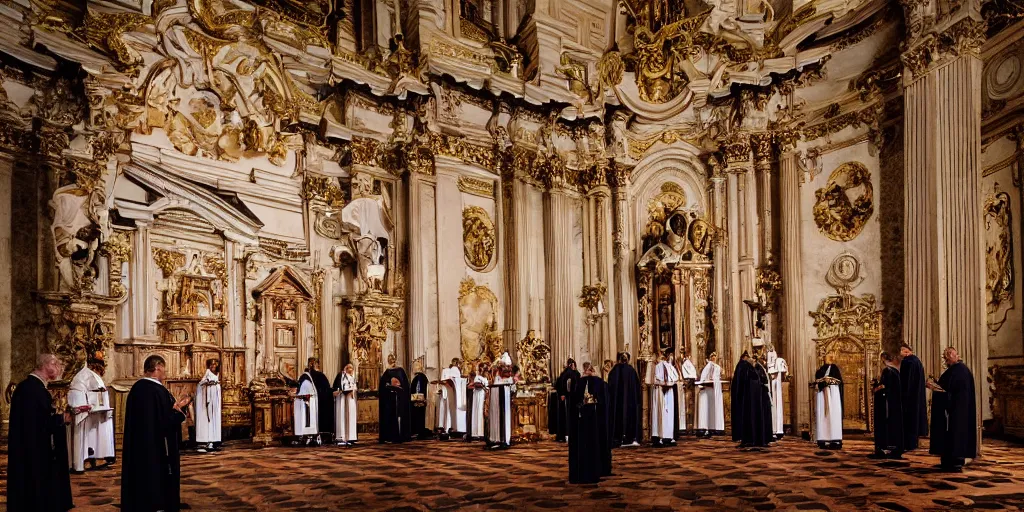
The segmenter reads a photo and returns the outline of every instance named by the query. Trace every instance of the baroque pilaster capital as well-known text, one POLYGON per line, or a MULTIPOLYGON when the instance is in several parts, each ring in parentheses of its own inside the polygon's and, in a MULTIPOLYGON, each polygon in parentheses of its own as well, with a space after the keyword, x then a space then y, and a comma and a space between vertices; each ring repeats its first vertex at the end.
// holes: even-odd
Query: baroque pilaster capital
POLYGON ((949 60, 968 55, 978 56, 986 37, 987 23, 976 14, 965 15, 950 19, 940 26, 932 25, 932 31, 914 35, 901 45, 901 60, 906 70, 905 76, 908 80, 913 81, 925 75, 933 67, 949 60))

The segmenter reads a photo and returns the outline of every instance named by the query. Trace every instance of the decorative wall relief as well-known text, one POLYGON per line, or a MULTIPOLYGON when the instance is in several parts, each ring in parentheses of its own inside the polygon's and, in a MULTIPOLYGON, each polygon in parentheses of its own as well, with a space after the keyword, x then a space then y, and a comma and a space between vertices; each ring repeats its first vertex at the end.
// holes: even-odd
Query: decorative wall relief
POLYGON ((470 206, 463 209, 463 230, 464 252, 466 263, 473 269, 479 271, 487 271, 493 259, 496 248, 496 238, 494 225, 487 213, 483 208, 476 206, 470 206))
POLYGON ((502 339, 497 323, 498 301, 494 293, 485 286, 477 286, 473 278, 467 277, 460 284, 459 301, 461 341, 461 352, 463 360, 472 364, 482 361, 492 361, 499 356, 502 350, 502 339))
POLYGON ((1013 308, 1014 292, 1013 248, 1010 198, 1006 192, 1000 192, 997 183, 994 192, 984 203, 984 217, 986 233, 986 296, 987 325, 991 333, 997 332, 1006 320, 1007 311, 1013 308))
POLYGON ((549 363, 551 348, 545 341, 537 336, 535 331, 531 329, 523 339, 517 342, 517 359, 523 376, 527 384, 535 384, 550 383, 549 363))
POLYGON ((859 162, 847 162, 838 167, 831 175, 825 186, 815 192, 816 200, 813 210, 814 220, 822 234, 833 240, 840 241, 851 241, 859 235, 874 210, 872 185, 870 172, 865 165, 859 162))

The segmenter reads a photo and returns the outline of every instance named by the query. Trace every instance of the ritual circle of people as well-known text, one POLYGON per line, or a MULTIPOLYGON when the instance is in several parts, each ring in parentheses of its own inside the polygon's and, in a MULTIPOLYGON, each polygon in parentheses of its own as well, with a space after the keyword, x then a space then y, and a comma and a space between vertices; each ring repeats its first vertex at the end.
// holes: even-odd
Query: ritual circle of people
MULTIPOLYGON (((113 418, 109 394, 102 379, 105 367, 102 354, 97 352, 71 382, 67 410, 57 411, 46 386, 64 372, 56 356, 41 354, 36 370, 17 386, 11 402, 9 445, 8 510, 67 510, 73 506, 69 474, 108 468, 115 460, 113 418)), ((379 443, 399 443, 418 438, 485 440, 487 449, 507 449, 512 443, 512 401, 521 377, 507 352, 492 364, 481 363, 464 376, 458 358, 433 381, 417 372, 410 381, 392 353, 379 380, 379 443), (425 426, 428 393, 436 393, 436 425, 432 431, 425 426)), ((164 385, 165 361, 152 355, 144 363, 145 376, 131 387, 125 407, 121 492, 121 510, 178 510, 180 503, 180 432, 187 415, 194 415, 196 450, 204 454, 221 449, 221 396, 218 360, 211 359, 193 397, 174 398, 164 385)), ((905 452, 918 448, 918 438, 930 434, 930 453, 941 457, 940 470, 955 472, 977 453, 974 377, 952 347, 942 352, 945 370, 937 381, 925 375, 924 366, 905 344, 899 356, 880 353, 878 377, 871 381, 874 397, 875 450, 871 459, 900 459, 905 452), (932 419, 928 425, 925 388, 932 389, 932 419)), ((549 433, 568 446, 569 482, 591 484, 612 473, 612 448, 641 446, 644 386, 627 353, 621 353, 616 364, 604 362, 605 380, 588 361, 580 374, 571 358, 555 381, 548 403, 549 433)), ((722 376, 716 353, 710 354, 699 376, 688 355, 677 361, 671 352, 648 366, 643 382, 648 383, 650 444, 657 447, 673 446, 684 435, 708 438, 725 434, 722 376), (687 424, 686 406, 696 402, 695 424, 687 424)), ((761 449, 784 437, 783 382, 790 380, 787 363, 770 347, 757 346, 741 355, 730 381, 732 438, 741 448, 761 449)), ((313 357, 298 381, 288 380, 294 401, 293 445, 355 445, 357 436, 357 384, 351 363, 330 383, 313 357)), ((827 354, 810 385, 814 394, 812 438, 822 450, 842 449, 844 381, 833 354, 827 354)))

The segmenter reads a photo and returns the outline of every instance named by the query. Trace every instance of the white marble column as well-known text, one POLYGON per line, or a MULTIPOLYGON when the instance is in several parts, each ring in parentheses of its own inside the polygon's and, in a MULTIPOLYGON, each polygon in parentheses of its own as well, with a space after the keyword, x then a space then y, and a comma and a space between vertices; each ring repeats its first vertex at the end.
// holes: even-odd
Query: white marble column
POLYGON ((9 156, 0 153, 0 438, 6 438, 8 432, 10 405, 3 396, 12 378, 12 267, 11 246, 12 224, 12 177, 14 160, 9 156))
POLYGON ((615 294, 610 296, 609 301, 614 300, 615 311, 608 314, 614 320, 617 341, 616 352, 629 350, 634 360, 637 353, 637 323, 635 275, 636 270, 629 247, 632 235, 628 203, 629 175, 632 169, 617 166, 615 172, 615 181, 613 191, 612 213, 614 225, 611 239, 613 259, 612 270, 612 281, 608 287, 615 294))
MULTIPOLYGON (((917 68, 907 72, 904 97, 905 199, 905 270, 904 339, 916 347, 928 373, 939 376, 942 350, 949 345, 955 347, 974 375, 979 415, 978 420, 980 442, 980 415, 987 365, 984 240, 982 229, 981 186, 981 82, 982 62, 977 54, 978 40, 971 41, 951 29, 950 35, 959 47, 955 54, 942 54, 942 47, 930 50, 929 55, 942 57, 928 68, 917 68)), ((969 18, 961 23, 973 23, 969 18)))
POLYGON ((132 313, 131 318, 131 330, 130 337, 135 338, 143 338, 147 336, 156 336, 154 311, 156 307, 150 296, 151 292, 156 290, 151 286, 155 280, 153 274, 154 270, 159 273, 159 269, 153 269, 149 229, 150 225, 148 223, 136 220, 136 230, 134 234, 134 245, 132 254, 133 264, 130 272, 132 313))
MULTIPOLYGON (((714 329, 715 351, 721 356, 726 355, 725 323, 727 319, 725 310, 726 298, 726 283, 728 276, 726 261, 728 249, 721 243, 715 246, 713 257, 714 262, 713 275, 713 325, 707 328, 714 329)), ((717 230, 728 230, 725 199, 726 177, 716 170, 711 177, 712 187, 713 209, 709 214, 717 230)), ((694 363, 701 363, 701 368, 705 364, 708 353, 699 354, 694 363)))
POLYGON ((547 318, 547 340, 552 349, 553 367, 560 368, 568 357, 574 357, 578 353, 574 337, 574 310, 578 307, 576 299, 579 290, 572 290, 572 264, 573 210, 576 206, 572 192, 553 187, 544 196, 545 271, 547 318))
POLYGON ((727 255, 727 266, 723 269, 727 274, 727 289, 724 298, 727 302, 726 323, 727 327, 726 331, 727 339, 724 345, 728 349, 719 352, 725 371, 731 373, 731 364, 736 362, 742 352, 744 333, 747 329, 744 324, 744 307, 741 287, 740 264, 740 258, 742 238, 746 235, 741 232, 742 228, 740 216, 746 214, 741 208, 739 181, 743 176, 741 172, 732 171, 727 174, 727 232, 728 238, 727 255))
POLYGON ((813 377, 815 369, 815 351, 807 330, 809 316, 804 301, 803 276, 800 187, 800 172, 796 152, 788 151, 781 156, 779 162, 779 186, 781 198, 781 220, 780 269, 783 291, 781 295, 782 342, 779 348, 791 371, 792 380, 790 397, 792 401, 787 413, 797 435, 802 428, 810 428, 810 412, 806 406, 809 402, 809 389, 807 385, 813 377))

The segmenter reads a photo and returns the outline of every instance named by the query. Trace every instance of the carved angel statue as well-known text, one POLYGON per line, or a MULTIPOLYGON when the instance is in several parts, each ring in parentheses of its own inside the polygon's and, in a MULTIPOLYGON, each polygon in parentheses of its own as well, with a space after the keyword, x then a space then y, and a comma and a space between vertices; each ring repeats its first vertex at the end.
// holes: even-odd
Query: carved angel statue
POLYGON ((79 290, 90 291, 91 281, 98 273, 94 265, 100 237, 97 212, 104 207, 105 197, 101 189, 90 191, 74 184, 60 188, 56 191, 50 203, 53 213, 52 232, 56 251, 55 255, 60 278, 59 290, 79 290))
POLYGON ((340 249, 339 256, 344 253, 356 260, 358 277, 363 286, 363 291, 383 291, 383 281, 386 270, 386 247, 390 245, 390 233, 394 228, 394 224, 386 206, 386 195, 377 198, 365 197, 355 199, 346 205, 342 211, 343 228, 347 231, 350 244, 347 248, 340 249))

